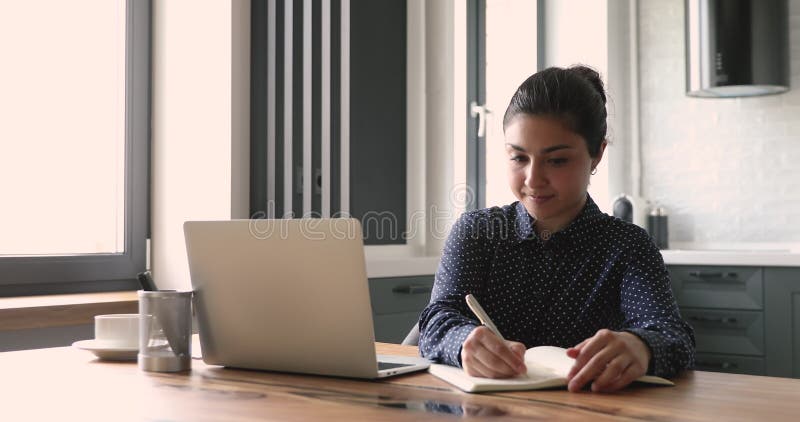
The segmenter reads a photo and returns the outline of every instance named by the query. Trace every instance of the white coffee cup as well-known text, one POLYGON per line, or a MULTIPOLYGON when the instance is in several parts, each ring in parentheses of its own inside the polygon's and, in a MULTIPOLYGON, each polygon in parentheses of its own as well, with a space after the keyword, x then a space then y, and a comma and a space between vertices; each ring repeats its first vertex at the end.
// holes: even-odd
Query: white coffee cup
POLYGON ((110 348, 121 348, 138 349, 139 343, 139 314, 107 314, 95 316, 95 341, 110 348))

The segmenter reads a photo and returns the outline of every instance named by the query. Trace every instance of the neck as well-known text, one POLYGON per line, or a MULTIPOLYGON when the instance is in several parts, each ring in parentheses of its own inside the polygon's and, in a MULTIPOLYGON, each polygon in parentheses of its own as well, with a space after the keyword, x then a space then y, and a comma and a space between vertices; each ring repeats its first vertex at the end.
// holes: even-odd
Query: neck
POLYGON ((534 223, 534 229, 539 238, 545 241, 548 240, 551 235, 563 229, 576 219, 585 206, 587 200, 585 196, 582 201, 580 201, 578 205, 569 211, 559 216, 544 220, 542 219, 536 219, 534 223))

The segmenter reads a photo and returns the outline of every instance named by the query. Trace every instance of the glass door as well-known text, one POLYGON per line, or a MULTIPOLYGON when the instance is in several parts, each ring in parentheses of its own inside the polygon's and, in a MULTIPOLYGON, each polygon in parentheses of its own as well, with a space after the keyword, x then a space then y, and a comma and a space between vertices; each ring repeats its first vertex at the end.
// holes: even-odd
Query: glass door
POLYGON ((474 194, 472 202, 466 205, 468 209, 507 205, 515 200, 507 182, 507 159, 505 155, 502 122, 504 113, 514 92, 520 83, 537 70, 539 51, 538 45, 537 22, 539 14, 538 1, 524 0, 470 0, 467 12, 468 30, 467 110, 468 116, 467 181, 474 194))

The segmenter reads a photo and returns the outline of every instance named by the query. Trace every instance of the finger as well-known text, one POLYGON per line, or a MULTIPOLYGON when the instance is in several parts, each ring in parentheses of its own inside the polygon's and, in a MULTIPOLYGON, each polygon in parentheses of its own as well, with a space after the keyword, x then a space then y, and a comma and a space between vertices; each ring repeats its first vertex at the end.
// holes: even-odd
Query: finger
POLYGON ((477 347, 473 357, 479 361, 486 369, 485 373, 492 378, 508 377, 516 375, 520 372, 516 363, 508 363, 516 358, 505 344, 499 341, 488 340, 481 343, 481 347, 477 347))
POLYGON ((605 339, 594 336, 589 338, 585 345, 580 349, 575 357, 574 356, 575 361, 568 375, 568 379, 574 376, 583 368, 594 355, 605 347, 605 339))
POLYGON ((501 340, 493 334, 481 339, 483 345, 485 349, 486 353, 479 353, 478 358, 490 369, 496 371, 495 377, 508 377, 516 375, 522 372, 525 366, 522 356, 515 353, 510 349, 506 342, 501 340))
POLYGON ((525 345, 521 343, 515 342, 507 342, 509 349, 520 359, 520 364, 516 367, 517 375, 519 375, 527 373, 527 366, 524 358, 526 350, 525 345))
MULTIPOLYGON (((599 387, 596 391, 605 393, 617 391, 625 387, 631 383, 644 374, 640 372, 634 364, 630 364, 620 375, 617 379, 613 381, 609 384, 605 386, 599 387)), ((593 387, 593 391, 595 391, 594 386, 593 387)))
POLYGON ((510 341, 506 341, 506 344, 509 348, 519 359, 523 367, 525 366, 524 355, 525 357, 526 348, 524 344, 517 342, 510 341))
POLYGON ((606 364, 612 360, 614 356, 613 351, 607 348, 600 351, 592 357, 590 361, 584 366, 580 370, 569 382, 569 390, 574 392, 581 390, 588 382, 597 378, 606 368, 606 364))
POLYGON ((464 371, 471 376, 489 378, 489 372, 487 368, 480 361, 476 359, 472 356, 469 356, 464 360, 463 365, 464 371))
POLYGON ((581 350, 589 340, 590 339, 586 339, 584 340, 578 344, 572 347, 567 349, 567 353, 570 357, 575 358, 581 350))
POLYGON ((503 341, 484 325, 473 330, 462 345, 462 361, 466 362, 474 360, 480 361, 482 375, 495 378, 517 375, 526 371, 524 363, 524 345, 514 342, 503 341), (521 348, 523 351, 519 353, 512 351, 509 346, 516 344, 515 348, 521 348))
POLYGON ((524 344, 518 342, 510 341, 506 341, 506 345, 508 346, 510 350, 522 359, 526 350, 524 344))
POLYGON ((483 377, 492 378, 508 378, 516 375, 516 371, 512 368, 507 366, 502 360, 484 350, 484 351, 477 353, 474 357, 474 361, 480 369, 483 377))
POLYGON ((485 377, 483 366, 475 357, 476 353, 483 347, 480 340, 482 334, 481 331, 486 327, 477 327, 470 332, 470 333, 462 344, 461 356, 462 366, 466 373, 471 376, 480 376, 485 377))
POLYGON ((568 352, 568 356, 574 359, 573 365, 567 375, 567 379, 569 380, 577 374, 581 370, 596 351, 603 347, 599 340, 593 337, 583 341, 584 344, 581 349, 575 350, 571 353, 568 352))
POLYGON ((481 337, 480 340, 484 347, 498 358, 504 362, 509 368, 516 373, 524 369, 524 352, 520 353, 516 352, 510 348, 511 343, 516 343, 502 340, 492 333, 493 334, 481 337))
POLYGON ((619 377, 633 362, 632 358, 626 354, 622 354, 615 357, 608 363, 603 371, 592 383, 592 391, 598 391, 604 389, 618 379, 619 377))
POLYGON ((594 336, 586 340, 586 344, 581 349, 575 358, 575 362, 567 377, 569 379, 577 373, 601 350, 605 349, 615 339, 613 331, 603 329, 598 331, 594 336))

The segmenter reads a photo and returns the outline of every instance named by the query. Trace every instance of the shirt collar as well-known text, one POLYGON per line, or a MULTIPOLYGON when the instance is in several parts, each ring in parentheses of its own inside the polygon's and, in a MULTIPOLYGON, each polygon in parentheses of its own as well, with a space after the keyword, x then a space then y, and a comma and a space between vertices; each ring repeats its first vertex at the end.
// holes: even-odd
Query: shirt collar
MULTIPOLYGON (((553 244, 557 244, 569 239, 573 240, 593 224, 594 220, 603 215, 603 213, 587 193, 587 199, 585 204, 581 211, 573 221, 568 224, 565 228, 551 235, 547 243, 553 244)), ((543 242, 536 233, 534 229, 535 220, 529 215, 525 207, 521 202, 517 202, 515 207, 516 211, 516 217, 515 228, 517 236, 517 242, 522 242, 528 240, 535 240, 543 244, 543 242)))

